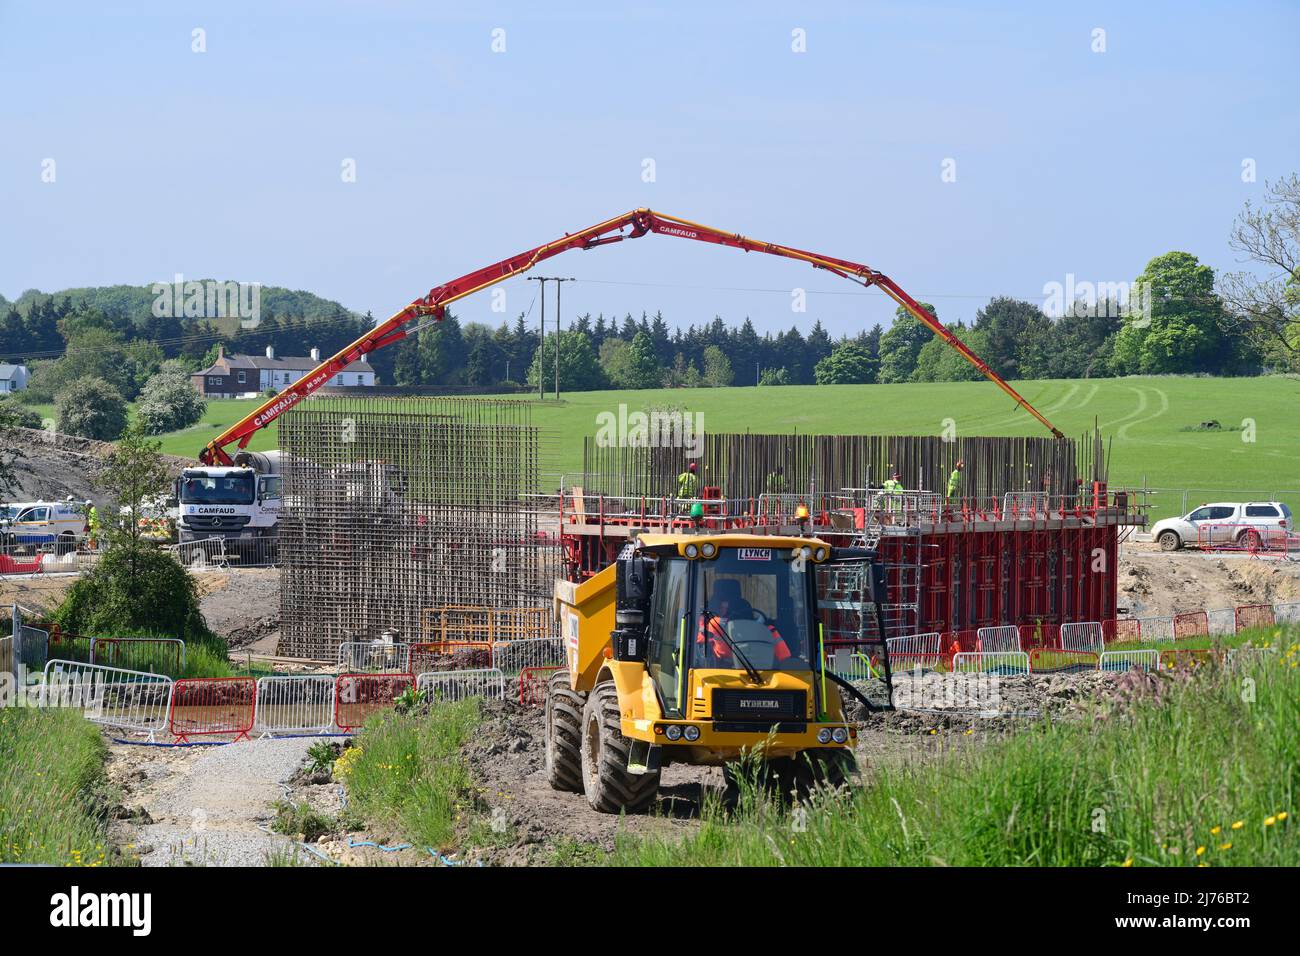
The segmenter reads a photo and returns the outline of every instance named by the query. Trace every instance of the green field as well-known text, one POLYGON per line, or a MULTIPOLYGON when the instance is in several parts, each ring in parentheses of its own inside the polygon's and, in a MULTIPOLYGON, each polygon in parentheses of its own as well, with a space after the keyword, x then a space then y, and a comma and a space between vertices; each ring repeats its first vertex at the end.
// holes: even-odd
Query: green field
MULTIPOLYGON (((1300 378, 1275 376, 1256 378, 1151 377, 1087 380, 1045 380, 1014 383, 1017 389, 1067 435, 1076 438, 1097 423, 1111 446, 1110 474, 1112 486, 1148 486, 1162 491, 1152 502, 1156 516, 1182 512, 1184 490, 1189 507, 1218 498, 1269 498, 1276 492, 1300 514, 1300 378), (1214 432, 1189 430, 1214 419, 1226 430, 1214 432), (1253 433, 1241 430, 1253 421, 1253 433)), ((1042 435, 1045 429, 989 382, 582 392, 537 404, 534 422, 556 435, 559 456, 551 465, 558 472, 573 474, 582 469, 582 436, 594 434, 599 413, 669 405, 701 413, 706 431, 890 434, 937 434, 951 417, 958 435, 1042 435)), ((254 400, 211 401, 202 423, 163 437, 163 451, 192 457, 209 440, 257 406, 254 400)), ((274 427, 256 436, 249 447, 256 450, 275 447, 274 427)))

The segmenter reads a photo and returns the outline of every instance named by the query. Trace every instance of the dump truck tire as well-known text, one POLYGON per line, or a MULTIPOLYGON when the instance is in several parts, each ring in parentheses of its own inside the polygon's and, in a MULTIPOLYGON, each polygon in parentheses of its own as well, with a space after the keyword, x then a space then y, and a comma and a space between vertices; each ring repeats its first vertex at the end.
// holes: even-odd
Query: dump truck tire
POLYGON ((856 761, 851 751, 845 749, 805 750, 795 760, 795 775, 794 788, 802 797, 818 787, 837 789, 850 784, 858 771, 856 761))
POLYGON ((611 681, 598 684, 589 695, 583 712, 581 757, 583 786, 589 803, 593 809, 604 813, 641 812, 649 808, 656 798, 660 775, 658 771, 634 775, 627 770, 630 742, 622 733, 617 690, 611 681))
POLYGON ((551 674, 545 705, 545 765, 547 780, 552 788, 560 791, 581 793, 583 789, 581 750, 583 713, 586 695, 571 688, 567 667, 551 674))

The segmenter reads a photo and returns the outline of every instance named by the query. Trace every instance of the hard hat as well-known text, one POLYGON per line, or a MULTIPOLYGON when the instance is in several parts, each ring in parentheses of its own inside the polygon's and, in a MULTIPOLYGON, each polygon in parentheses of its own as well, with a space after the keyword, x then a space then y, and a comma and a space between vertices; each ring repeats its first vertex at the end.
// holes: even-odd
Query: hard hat
POLYGON ((697 470, 697 462, 691 461, 688 465, 689 471, 694 472, 697 470))
POLYGON ((896 471, 892 473, 892 478, 895 479, 899 479, 900 477, 900 473, 896 471))
POLYGON ((956 463, 956 468, 960 468, 964 467, 964 460, 959 459, 956 463))

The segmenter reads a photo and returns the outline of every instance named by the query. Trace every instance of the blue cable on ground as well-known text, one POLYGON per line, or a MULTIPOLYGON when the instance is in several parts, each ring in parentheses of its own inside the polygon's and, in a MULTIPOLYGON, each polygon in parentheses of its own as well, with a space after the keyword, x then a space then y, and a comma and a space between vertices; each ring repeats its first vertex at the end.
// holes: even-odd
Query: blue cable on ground
POLYGON ((167 743, 127 740, 119 738, 111 738, 114 743, 126 745, 148 747, 178 748, 193 747, 222 746, 230 745, 234 741, 211 741, 176 743, 167 743))

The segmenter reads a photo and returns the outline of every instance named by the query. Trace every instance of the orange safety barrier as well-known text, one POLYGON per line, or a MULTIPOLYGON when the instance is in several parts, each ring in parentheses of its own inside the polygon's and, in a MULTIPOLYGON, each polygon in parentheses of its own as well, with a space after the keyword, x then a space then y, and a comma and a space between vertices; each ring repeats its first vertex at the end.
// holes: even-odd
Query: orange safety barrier
POLYGON ((447 670, 483 669, 493 667, 492 643, 477 641, 454 641, 417 642, 409 646, 409 671, 416 675, 432 671, 447 670))
POLYGON ((1022 651, 1026 652, 1035 648, 1060 648, 1060 625, 1037 622, 1032 624, 1019 624, 1019 632, 1022 651))
POLYGON ((1096 652, 1056 649, 1058 648, 1034 648, 1029 651, 1029 664, 1031 673, 1077 673, 1099 670, 1099 656, 1096 652))
POLYGON ((1140 619, 1131 618, 1106 620, 1102 622, 1104 644, 1132 643, 1141 641, 1141 623, 1140 619))
POLYGON ((1276 622, 1273 604, 1254 604, 1252 605, 1237 606, 1234 613, 1235 621, 1235 632, 1240 633, 1244 630, 1260 627, 1272 627, 1276 622))
POLYGON ((411 673, 399 674, 340 674, 335 684, 335 721, 340 730, 347 731, 362 726, 367 718, 373 713, 391 706, 396 698, 415 684, 415 678, 411 673))
POLYGON ((221 734, 234 734, 236 740, 246 739, 254 724, 256 697, 256 680, 252 678, 236 677, 232 678, 193 678, 176 680, 173 687, 169 716, 169 730, 181 743, 194 736, 221 734))
POLYGON ((1173 626, 1174 640, 1200 636, 1209 636, 1208 614, 1205 610, 1177 613, 1173 615, 1173 626))
POLYGON ((519 682, 519 703, 524 706, 531 706, 538 707, 543 706, 545 702, 550 675, 556 671, 561 669, 566 665, 549 665, 524 668, 520 673, 519 682))

